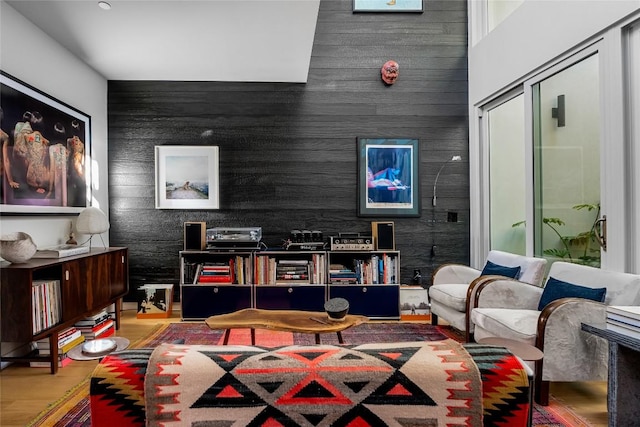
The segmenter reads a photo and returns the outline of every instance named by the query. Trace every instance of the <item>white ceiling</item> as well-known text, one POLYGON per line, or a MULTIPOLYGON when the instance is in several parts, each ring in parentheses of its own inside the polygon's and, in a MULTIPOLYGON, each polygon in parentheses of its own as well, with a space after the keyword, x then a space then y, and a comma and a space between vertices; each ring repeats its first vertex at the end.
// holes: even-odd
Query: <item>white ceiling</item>
POLYGON ((82 0, 60 1, 13 0, 6 2, 50 36, 109 80, 245 81, 272 82, 306 82, 320 0, 107 0, 112 6, 110 10, 103 10, 98 5, 98 0, 82 0))

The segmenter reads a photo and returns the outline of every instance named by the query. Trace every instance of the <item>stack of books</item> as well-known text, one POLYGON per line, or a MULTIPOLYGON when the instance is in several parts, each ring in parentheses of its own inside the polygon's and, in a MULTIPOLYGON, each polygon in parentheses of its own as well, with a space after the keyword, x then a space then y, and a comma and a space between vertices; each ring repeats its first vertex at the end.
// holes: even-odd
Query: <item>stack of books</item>
POLYGON ((61 258, 76 255, 84 254, 90 252, 90 246, 82 246, 66 244, 56 246, 42 249, 38 249, 32 258, 61 258))
MULTIPOLYGON (((72 359, 68 357, 68 352, 73 348, 81 344, 85 341, 85 338, 77 328, 72 326, 60 332, 58 336, 58 366, 63 367, 68 365, 72 359)), ((48 337, 37 341, 35 343, 39 354, 45 356, 51 354, 51 350, 48 337)), ((50 367, 50 361, 30 361, 30 367, 50 367)))
POLYGON ((230 284, 234 283, 235 274, 234 261, 230 259, 229 263, 207 263, 198 265, 194 280, 194 284, 201 283, 215 283, 230 284))
POLYGON ((606 323, 607 329, 625 335, 638 339, 640 339, 640 306, 607 306, 606 323))
POLYGON ((358 276, 356 272, 348 268, 344 265, 340 264, 330 264, 329 276, 330 284, 358 284, 358 276))
POLYGON ((101 338, 105 338, 114 334, 115 332, 115 324, 113 320, 107 312, 104 310, 94 315, 87 317, 77 322, 74 326, 79 330, 86 340, 91 340, 101 338))
POLYGON ((275 284, 286 284, 299 283, 310 284, 310 277, 312 273, 312 265, 310 261, 304 260, 281 260, 283 259, 277 261, 275 271, 275 284))

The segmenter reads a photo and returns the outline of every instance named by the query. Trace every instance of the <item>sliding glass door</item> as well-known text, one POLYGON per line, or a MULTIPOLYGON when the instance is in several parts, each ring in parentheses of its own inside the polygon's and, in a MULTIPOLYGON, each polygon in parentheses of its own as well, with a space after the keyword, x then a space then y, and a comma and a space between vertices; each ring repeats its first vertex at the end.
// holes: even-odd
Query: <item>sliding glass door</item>
POLYGON ((526 185, 525 164, 525 122, 524 95, 520 92, 519 94, 499 102, 494 106, 489 106, 484 115, 487 125, 486 139, 488 143, 488 160, 489 168, 488 185, 490 190, 489 197, 489 231, 491 248, 524 255, 526 251, 526 244, 524 228, 524 221, 526 217, 526 194, 524 190, 526 185))
POLYGON ((600 252, 599 235, 605 228, 600 220, 600 117, 599 62, 598 53, 594 54, 548 77, 532 86, 533 118, 533 184, 534 194, 533 217, 534 254, 554 260, 562 260, 596 266, 600 266, 600 252))

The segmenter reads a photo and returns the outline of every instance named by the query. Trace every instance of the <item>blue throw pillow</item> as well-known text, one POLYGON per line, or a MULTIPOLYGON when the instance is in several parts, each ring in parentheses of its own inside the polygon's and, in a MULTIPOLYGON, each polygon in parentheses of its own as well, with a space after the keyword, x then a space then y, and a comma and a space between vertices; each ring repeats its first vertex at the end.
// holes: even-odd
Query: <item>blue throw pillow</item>
POLYGON ((600 302, 604 302, 606 292, 606 288, 591 288, 573 284, 550 277, 547 282, 539 303, 538 310, 541 311, 547 305, 553 301, 562 298, 569 297, 589 299, 600 302))
POLYGON ((518 278, 520 274, 521 268, 520 266, 514 267, 509 267, 503 266, 487 261, 487 262, 480 275, 498 275, 507 277, 512 278, 518 278))

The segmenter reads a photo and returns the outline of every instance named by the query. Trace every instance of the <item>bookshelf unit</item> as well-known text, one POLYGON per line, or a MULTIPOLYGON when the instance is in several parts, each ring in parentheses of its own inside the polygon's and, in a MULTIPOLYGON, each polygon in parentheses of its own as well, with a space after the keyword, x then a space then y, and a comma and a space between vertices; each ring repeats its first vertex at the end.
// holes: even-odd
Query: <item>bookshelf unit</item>
POLYGON ((0 273, 1 322, 0 327, 3 342, 27 343, 48 338, 52 354, 44 356, 35 353, 20 357, 1 356, 3 361, 49 361, 51 365, 51 373, 55 374, 58 369, 58 333, 81 319, 115 303, 115 317, 116 329, 119 329, 122 298, 128 293, 128 248, 113 248, 92 248, 89 253, 60 258, 34 258, 25 263, 17 264, 2 262, 0 273), (52 287, 60 289, 46 292, 39 288, 41 283, 53 283, 52 287))
POLYGON ((252 307, 253 295, 253 259, 255 251, 211 250, 205 251, 183 251, 179 252, 180 260, 180 288, 181 314, 182 320, 202 320, 214 315, 227 313, 252 307))
POLYGON ((254 261, 255 272, 254 277, 255 288, 254 307, 264 309, 277 309, 323 311, 326 298, 326 263, 327 255, 326 251, 263 251, 256 253, 254 261))
POLYGON ((373 319, 400 319, 400 251, 329 251, 328 256, 328 298, 334 298, 339 297, 348 300, 350 305, 349 314, 364 315, 373 319))
POLYGON ((235 251, 234 250, 180 251, 180 296, 183 320, 202 320, 214 315, 229 313, 246 308, 288 310, 324 311, 324 304, 329 298, 340 297, 347 299, 351 305, 348 313, 364 315, 374 319, 400 319, 400 251, 319 251, 257 250, 235 251), (210 275, 225 275, 232 258, 236 269, 235 278, 198 280, 200 273, 210 267, 210 275), (335 264, 343 265, 346 271, 332 272, 330 267, 335 264), (242 265, 242 276, 238 272, 238 265, 242 265))

